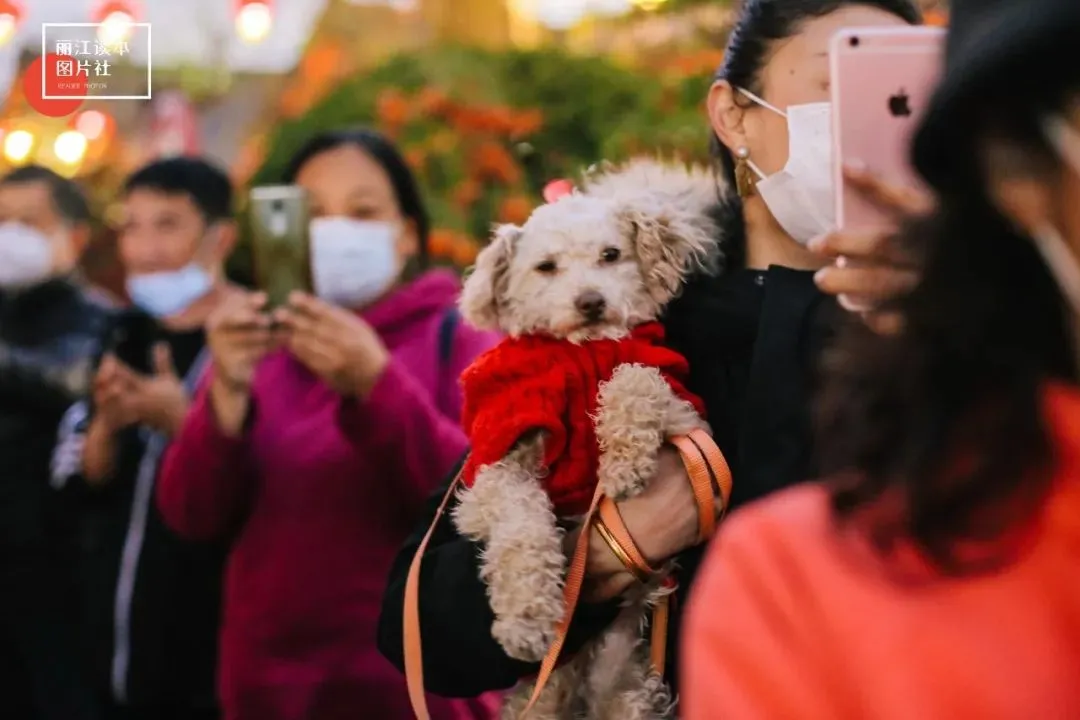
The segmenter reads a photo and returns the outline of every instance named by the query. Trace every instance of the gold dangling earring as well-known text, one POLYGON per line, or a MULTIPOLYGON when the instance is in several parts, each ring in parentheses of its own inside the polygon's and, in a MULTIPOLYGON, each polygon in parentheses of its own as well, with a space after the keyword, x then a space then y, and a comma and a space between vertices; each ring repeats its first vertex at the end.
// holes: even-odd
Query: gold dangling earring
POLYGON ((753 195, 755 184, 755 175, 749 164, 749 149, 744 146, 737 148, 735 171, 736 187, 739 197, 744 199, 753 195))

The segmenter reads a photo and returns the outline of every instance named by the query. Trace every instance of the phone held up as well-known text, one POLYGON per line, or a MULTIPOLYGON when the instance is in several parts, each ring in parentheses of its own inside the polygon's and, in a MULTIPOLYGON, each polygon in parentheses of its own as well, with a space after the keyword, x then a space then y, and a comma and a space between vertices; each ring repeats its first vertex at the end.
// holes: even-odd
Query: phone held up
POLYGON ((249 200, 250 221, 253 235, 253 260, 256 286, 267 294, 269 308, 284 306, 291 291, 312 292, 312 283, 309 240, 309 211, 307 195, 301 187, 290 185, 256 187, 251 190, 249 200))
POLYGON ((919 27, 893 28, 847 28, 834 35, 830 48, 831 89, 833 113, 833 161, 836 180, 836 214, 838 226, 843 229, 880 227, 889 222, 878 209, 847 184, 843 174, 843 166, 856 161, 887 182, 917 188, 922 186, 909 162, 910 142, 936 87, 943 62, 945 32, 942 28, 919 27))
POLYGON ((164 337, 161 327, 154 318, 138 310, 120 311, 111 318, 99 356, 95 360, 94 366, 98 368, 106 355, 112 355, 129 367, 141 374, 147 375, 152 373, 153 368, 152 355, 154 345, 164 337))

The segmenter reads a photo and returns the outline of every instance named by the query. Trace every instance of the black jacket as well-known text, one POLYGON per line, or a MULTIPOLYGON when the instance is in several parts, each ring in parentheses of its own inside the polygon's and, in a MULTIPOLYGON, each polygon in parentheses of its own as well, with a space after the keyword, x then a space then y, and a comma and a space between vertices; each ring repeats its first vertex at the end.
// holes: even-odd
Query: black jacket
POLYGON ((66 496, 49 487, 49 467, 59 422, 67 406, 86 393, 111 313, 88 297, 78 286, 61 278, 18 292, 0 290, 0 665, 6 666, 0 685, 4 708, 12 707, 13 717, 26 717, 31 704, 41 717, 86 720, 95 717, 90 691, 79 682, 76 613, 77 534, 73 530, 77 511, 66 496))
POLYGON ((49 482, 49 466, 59 421, 69 406, 89 390, 95 364, 111 315, 109 310, 90 299, 81 289, 66 280, 54 280, 18 293, 0 291, 0 553, 38 549, 67 525, 49 482))
MULTIPOLYGON (((808 415, 818 357, 839 309, 814 288, 812 273, 774 267, 765 272, 743 270, 693 282, 669 310, 666 322, 669 343, 688 358, 691 370, 689 388, 703 398, 718 444, 730 463, 734 479, 733 504, 737 506, 813 475, 808 415)), ((424 675, 427 689, 436 694, 461 698, 511 686, 520 678, 536 672, 538 666, 510 659, 491 636, 492 615, 478 569, 481 547, 457 534, 448 513, 437 529, 425 555, 420 582, 420 613, 424 653, 424 675)), ((382 654, 403 670, 402 612, 407 569, 445 491, 445 485, 432 499, 420 525, 406 543, 393 565, 380 619, 378 643, 382 654)), ((677 686, 679 632, 681 612, 704 551, 696 547, 679 557, 678 590, 669 623, 668 681, 677 686)), ((618 609, 616 603, 579 607, 565 650, 572 653, 613 619, 618 609)))
MULTIPOLYGON (((70 410, 61 431, 54 464, 54 484, 63 484, 69 494, 78 498, 79 560, 81 623, 86 630, 87 662, 94 689, 114 702, 140 709, 213 710, 216 706, 217 639, 219 630, 223 569, 228 547, 225 542, 202 543, 183 540, 167 528, 153 501, 156 467, 150 484, 140 494, 138 477, 149 437, 148 429, 134 426, 120 435, 114 475, 100 487, 88 487, 77 471, 81 463, 81 442, 94 410, 88 403, 80 403, 70 410)), ((191 372, 206 344, 203 330, 171 333, 137 310, 122 314, 114 325, 110 349, 124 362, 143 372, 149 372, 153 343, 168 342, 175 367, 181 378, 191 372)))

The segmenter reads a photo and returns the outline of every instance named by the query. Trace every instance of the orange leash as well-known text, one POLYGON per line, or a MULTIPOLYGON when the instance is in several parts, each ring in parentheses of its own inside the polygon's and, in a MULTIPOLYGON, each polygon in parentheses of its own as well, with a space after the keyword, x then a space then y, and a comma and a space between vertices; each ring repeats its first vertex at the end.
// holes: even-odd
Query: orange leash
POLYGON ((590 534, 594 517, 603 494, 598 484, 589 509, 583 519, 580 532, 575 545, 575 551, 569 566, 564 588, 564 616, 557 629, 555 639, 541 663, 541 667, 528 703, 520 717, 526 717, 538 700, 543 690, 555 669, 567 636, 570 625, 579 600, 585 574, 590 534))
MULTIPOLYGON (((636 564, 639 560, 638 572, 652 572, 626 529, 613 503, 601 503, 602 497, 598 487, 590 508, 584 519, 568 575, 564 594, 566 605, 564 620, 560 624, 555 640, 544 659, 529 702, 520 718, 525 718, 535 704, 556 666, 579 598, 587 557, 587 539, 595 518, 611 532, 621 547, 622 552, 636 564)), ((711 437, 703 431, 697 429, 686 436, 675 437, 670 440, 679 451, 690 480, 699 512, 699 541, 704 542, 711 538, 716 526, 714 478, 725 510, 729 499, 731 488, 731 474, 727 462, 711 437)), ((670 609, 670 597, 665 597, 654 609, 651 637, 651 659, 658 672, 662 673, 666 658, 667 631, 670 609)))
MULTIPOLYGON (((604 497, 598 486, 582 524, 564 584, 564 616, 558 626, 554 640, 543 660, 529 701, 521 716, 525 717, 535 705, 556 667, 579 600, 585 574, 589 535, 594 526, 611 534, 604 538, 637 579, 647 579, 655 574, 631 537, 614 503, 604 497)), ((723 512, 727 510, 733 483, 730 468, 712 438, 704 431, 696 430, 687 435, 670 439, 677 448, 689 476, 699 513, 699 539, 702 543, 711 537, 716 528, 715 493, 720 493, 723 512)), ((424 689, 419 609, 419 582, 422 559, 436 527, 445 512, 462 478, 460 470, 451 483, 411 563, 406 581, 403 616, 403 643, 405 671, 411 704, 418 720, 430 720, 424 689)), ((667 635, 671 597, 667 595, 654 607, 650 641, 652 664, 661 676, 665 670, 667 635)))
POLYGON ((430 714, 426 702, 423 673, 422 647, 419 612, 419 582, 422 559, 436 527, 444 514, 455 491, 461 482, 463 469, 459 471, 449 486, 424 537, 419 545, 410 565, 405 586, 403 617, 403 645, 405 672, 409 696, 414 713, 418 720, 430 720, 430 714))

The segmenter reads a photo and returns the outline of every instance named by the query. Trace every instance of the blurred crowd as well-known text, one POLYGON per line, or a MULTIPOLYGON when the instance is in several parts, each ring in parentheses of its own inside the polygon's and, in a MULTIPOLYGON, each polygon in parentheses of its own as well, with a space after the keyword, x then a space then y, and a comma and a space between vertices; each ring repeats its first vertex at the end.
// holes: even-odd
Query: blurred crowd
MULTIPOLYGON (((797 110, 829 101, 828 40, 843 27, 918 25, 921 17, 912 0, 744 0, 705 105, 716 148, 717 202, 725 271, 692 279, 664 316, 667 342, 690 362, 690 390, 700 396, 736 488, 717 540, 699 545, 698 508, 678 454, 665 455, 647 492, 618 505, 637 553, 653 567, 677 566, 664 675, 680 693, 675 715, 690 720, 820 718, 1080 718, 1080 351, 1080 5, 1074 0, 954 0, 944 76, 914 141, 911 157, 926 187, 900 187, 853 163, 844 178, 891 220, 876 230, 838 230, 815 202, 828 169, 793 174, 791 156, 820 157, 829 139, 788 132, 797 110)), ((421 551, 423 670, 431 718, 479 720, 498 716, 502 692, 537 673, 538 663, 510 655, 492 636, 493 612, 479 568, 484 546, 460 534, 438 507, 468 448, 461 426, 460 373, 501 339, 458 316, 459 277, 428 259, 429 221, 421 189, 394 142, 369 129, 344 129, 308 138, 280 179, 308 196, 314 288, 273 307, 264 292, 231 283, 224 265, 238 242, 237 189, 213 162, 191 157, 156 160, 126 178, 117 246, 129 296, 120 304, 92 288, 78 270, 93 218, 79 185, 39 166, 24 166, 0 178, 0 717, 16 720, 400 720, 414 716, 406 682, 406 591, 410 562, 421 551)), ((590 538, 583 599, 565 642, 570 655, 610 624, 639 577, 607 538, 590 538)))

